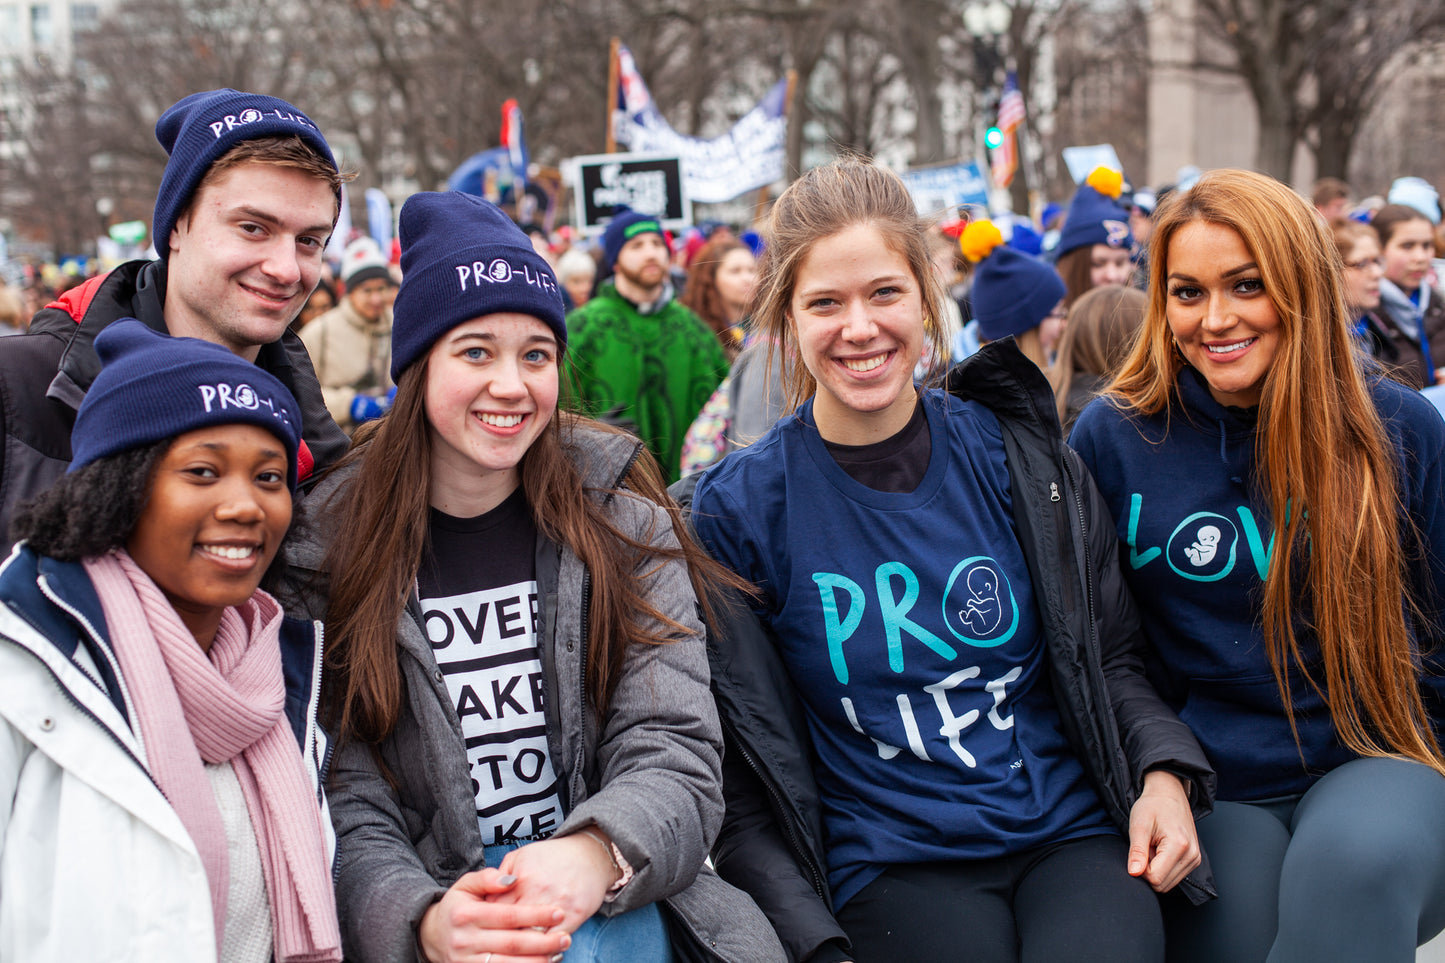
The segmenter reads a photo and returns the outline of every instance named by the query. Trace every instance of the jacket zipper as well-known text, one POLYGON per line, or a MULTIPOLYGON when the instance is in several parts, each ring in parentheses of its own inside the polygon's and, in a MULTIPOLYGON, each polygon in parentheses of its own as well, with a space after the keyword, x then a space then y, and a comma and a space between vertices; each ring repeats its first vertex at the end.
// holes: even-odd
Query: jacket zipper
POLYGON ((720 713, 719 717, 725 732, 766 791, 778 825, 784 830, 786 840, 794 853, 808 869, 811 884, 820 899, 827 900, 826 887, 822 876, 809 849, 804 844, 797 829, 786 816, 787 811, 782 794, 765 775, 762 767, 749 747, 744 743, 736 726, 729 718, 720 713))
POLYGON ((313 684, 308 699, 305 737, 312 747, 310 755, 317 766, 318 786, 318 796, 323 795, 334 744, 328 733, 325 749, 318 758, 316 751, 317 714, 319 707, 324 657, 324 622, 313 619, 312 624, 315 635, 315 653, 313 657, 313 684))

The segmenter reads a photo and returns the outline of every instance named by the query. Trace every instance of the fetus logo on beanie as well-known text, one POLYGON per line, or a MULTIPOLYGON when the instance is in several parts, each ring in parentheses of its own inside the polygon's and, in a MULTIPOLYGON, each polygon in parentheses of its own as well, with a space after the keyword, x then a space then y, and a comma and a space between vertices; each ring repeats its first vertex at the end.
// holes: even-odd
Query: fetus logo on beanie
POLYGON ((317 131, 316 126, 300 113, 276 108, 266 111, 251 107, 243 110, 236 114, 225 114, 207 125, 216 139, 220 139, 226 133, 240 127, 258 123, 270 117, 275 121, 300 125, 312 131, 317 131))
POLYGON ((278 407, 272 398, 262 396, 248 383, 216 383, 212 384, 201 384, 197 386, 204 412, 209 413, 236 410, 251 412, 265 410, 294 431, 290 416, 284 406, 278 407))

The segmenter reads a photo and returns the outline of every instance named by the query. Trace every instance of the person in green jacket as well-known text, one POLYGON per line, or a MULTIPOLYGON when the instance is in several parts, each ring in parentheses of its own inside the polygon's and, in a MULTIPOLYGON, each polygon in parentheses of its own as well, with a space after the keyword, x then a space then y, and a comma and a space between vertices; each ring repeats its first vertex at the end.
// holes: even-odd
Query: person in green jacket
POLYGON ((675 300, 669 276, 669 252, 659 219, 622 208, 609 223, 603 237, 604 271, 612 271, 612 280, 603 283, 594 298, 568 315, 570 368, 569 377, 573 406, 582 413, 628 424, 648 446, 671 482, 678 479, 683 436, 728 369, 728 362, 715 336, 693 312, 675 300))

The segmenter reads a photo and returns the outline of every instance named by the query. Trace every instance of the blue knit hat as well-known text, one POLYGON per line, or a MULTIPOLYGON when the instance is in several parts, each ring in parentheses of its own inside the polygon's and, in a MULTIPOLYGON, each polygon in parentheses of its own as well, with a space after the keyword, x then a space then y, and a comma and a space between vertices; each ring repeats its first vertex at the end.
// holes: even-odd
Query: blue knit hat
POLYGON ((155 127, 156 137, 169 156, 158 193, 154 212, 152 242, 161 260, 168 259, 170 236, 180 215, 212 164, 240 142, 267 137, 296 135, 335 168, 337 164, 327 142, 315 124, 291 104, 276 98, 227 88, 190 94, 163 112, 155 127))
POLYGON ((1133 243, 1128 214, 1118 202, 1122 189, 1122 176, 1119 172, 1101 167, 1095 169, 1078 189, 1071 204, 1056 249, 1059 256, 1082 247, 1104 244, 1112 248, 1130 249, 1133 243))
POLYGON ((468 320, 498 312, 515 312, 533 316, 553 329, 560 348, 566 344, 565 308, 562 293, 549 264, 534 249, 528 236, 495 205, 470 194, 420 192, 409 197, 402 207, 399 226, 403 278, 393 306, 391 375, 394 381, 447 331, 468 320))
POLYGON ((1012 335, 1020 335, 1040 325, 1065 296, 1065 284, 1053 267, 1003 243, 1001 232, 989 220, 969 223, 960 240, 960 246, 968 259, 977 263, 971 296, 974 318, 978 321, 980 333, 986 340, 993 341, 1012 335))
POLYGON ((233 424, 251 424, 272 432, 286 448, 289 484, 295 488, 302 426, 300 407, 286 387, 272 375, 217 344, 197 339, 164 335, 135 319, 121 319, 105 327, 93 344, 103 366, 81 404, 71 435, 73 459, 67 471, 73 472, 96 460, 206 427, 233 424))
POLYGON ((616 259, 623 246, 632 239, 645 233, 656 233, 666 238, 660 221, 656 216, 642 214, 625 207, 620 207, 608 223, 603 235, 602 242, 604 257, 602 266, 604 273, 610 274, 614 270, 616 259))

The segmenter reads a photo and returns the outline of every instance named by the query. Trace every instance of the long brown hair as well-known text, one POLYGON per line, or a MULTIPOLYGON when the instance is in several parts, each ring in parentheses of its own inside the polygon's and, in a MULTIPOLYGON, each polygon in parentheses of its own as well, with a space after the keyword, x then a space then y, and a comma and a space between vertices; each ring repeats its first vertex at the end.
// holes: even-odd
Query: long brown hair
POLYGON ((1183 359, 1172 347, 1167 298, 1169 244, 1178 230, 1200 220, 1235 230, 1253 257, 1280 322, 1279 352, 1265 377, 1259 407, 1256 456, 1260 485, 1272 513, 1273 549, 1264 585, 1262 618, 1265 646, 1291 727, 1295 732, 1288 667, 1294 666, 1327 701, 1342 744, 1361 756, 1397 755, 1418 761, 1445 774, 1445 763, 1422 703, 1406 611, 1413 610, 1401 540, 1402 508, 1393 449, 1371 398, 1349 337, 1340 255, 1321 219, 1302 198, 1272 178, 1244 170, 1210 172, 1188 191, 1170 197, 1158 211, 1151 245, 1149 304, 1142 333, 1110 390, 1124 409, 1151 415, 1175 406, 1183 359), (1304 664, 1293 620, 1307 611, 1323 658, 1324 684, 1304 664))
POLYGON ((1061 422, 1065 422, 1068 408, 1068 396, 1076 372, 1093 375, 1103 379, 1110 378, 1123 362, 1142 324, 1148 300, 1143 292, 1131 287, 1108 285, 1091 290, 1078 300, 1070 311, 1054 364, 1048 372, 1061 422))
POLYGON ((1066 309, 1071 309, 1074 303, 1085 294, 1092 289, 1092 253, 1094 245, 1090 244, 1072 250, 1059 256, 1056 262, 1056 270, 1065 283, 1066 291, 1064 302, 1066 309))
MULTIPOLYGON (((412 593, 426 543, 429 512, 431 438, 424 406, 428 364, 425 356, 402 373, 391 413, 359 431, 353 448, 336 468, 357 463, 356 475, 321 508, 335 533, 322 568, 330 575, 326 648, 327 719, 341 739, 377 745, 389 737, 400 715, 402 692, 395 628, 412 593)), ((646 580, 652 569, 671 560, 684 560, 704 613, 711 615, 707 588, 722 584, 743 588, 745 583, 706 556, 693 540, 652 456, 642 446, 617 488, 590 488, 566 449, 574 432, 586 430, 622 435, 621 431, 560 409, 520 461, 521 486, 534 521, 542 535, 574 552, 591 573, 586 689, 596 715, 604 715, 630 645, 674 642, 689 630, 656 608, 648 598, 646 580), (609 522, 603 503, 607 498, 636 498, 656 504, 667 513, 677 546, 632 539, 609 522)))
POLYGON ((771 338, 770 352, 782 350, 781 367, 789 411, 795 408, 816 392, 816 381, 798 357, 796 332, 788 316, 800 264, 816 242, 860 224, 873 226, 887 245, 906 260, 920 289, 926 338, 932 343, 935 358, 947 358, 951 349, 940 319, 945 294, 932 266, 926 226, 900 176, 860 158, 846 157, 807 172, 792 183, 773 206, 765 234, 767 242, 761 264, 754 316, 755 328, 771 338))

